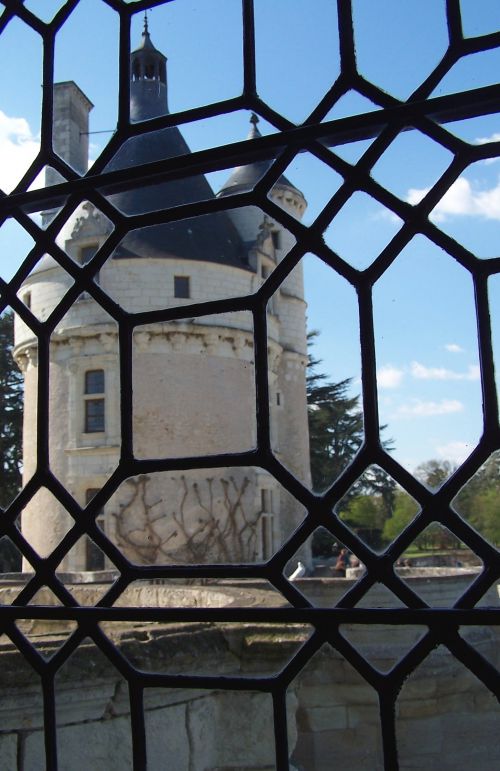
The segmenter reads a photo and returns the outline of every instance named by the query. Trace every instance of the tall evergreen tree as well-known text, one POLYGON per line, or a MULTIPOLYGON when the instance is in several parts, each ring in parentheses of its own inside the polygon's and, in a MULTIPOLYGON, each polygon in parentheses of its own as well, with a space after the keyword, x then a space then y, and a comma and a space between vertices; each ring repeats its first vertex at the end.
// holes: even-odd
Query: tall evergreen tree
MULTIPOLYGON (((359 396, 348 396, 352 378, 347 378, 337 382, 329 382, 326 375, 317 371, 320 361, 310 356, 307 377, 307 394, 311 472, 313 488, 320 491, 328 487, 350 463, 363 442, 363 414, 359 405, 359 396)), ((396 485, 394 481, 381 469, 372 465, 344 497, 340 506, 347 510, 350 502, 359 497, 365 498, 374 496, 373 504, 377 504, 384 519, 392 515, 396 485)), ((314 331, 308 334, 308 345, 312 345, 318 333, 314 331)), ((390 440, 385 440, 382 445, 388 450, 392 449, 390 440)), ((363 523, 357 518, 355 527, 362 527, 363 523)), ((370 522, 365 522, 366 528, 373 529, 370 517, 370 522)), ((322 542, 321 549, 325 549, 322 542)))
MULTIPOLYGON (((0 461, 2 469, 2 477, 0 487, 0 507, 5 508, 17 494, 21 486, 22 446, 23 397, 23 377, 12 358, 14 317, 11 311, 0 316, 0 461)), ((5 538, 0 540, 0 572, 20 569, 19 555, 10 541, 5 538)))

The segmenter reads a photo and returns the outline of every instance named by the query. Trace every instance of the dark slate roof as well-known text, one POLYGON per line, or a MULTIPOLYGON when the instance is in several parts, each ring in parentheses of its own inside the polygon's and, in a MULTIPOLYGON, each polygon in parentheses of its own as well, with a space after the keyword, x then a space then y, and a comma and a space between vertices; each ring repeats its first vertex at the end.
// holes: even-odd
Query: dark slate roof
MULTIPOLYGON (((153 226, 129 233, 116 251, 114 257, 174 257, 212 262, 250 269, 244 244, 230 218, 225 212, 220 212, 191 219, 153 226)), ((215 198, 213 191, 203 174, 111 195, 109 199, 119 210, 128 215, 145 213, 215 198)), ((107 166, 105 171, 119 170, 191 153, 178 127, 169 127, 131 138, 121 147, 107 166)), ((140 118, 158 116, 168 114, 165 84, 145 78, 133 80, 131 84, 131 115, 140 118)), ((153 51, 163 56, 153 47, 146 25, 141 45, 132 55, 137 58, 143 50, 148 55, 153 51)))
MULTIPOLYGON (((269 160, 256 161, 250 164, 237 167, 217 194, 221 197, 229 194, 249 191, 253 189, 270 167, 273 161, 269 160)), ((257 127, 258 117, 253 113, 250 120, 252 125, 248 135, 246 139, 254 139, 263 136, 257 127)), ((281 175, 275 185, 275 187, 285 187, 296 191, 303 195, 284 175, 281 175)))
MULTIPOLYGON (((140 257, 176 257, 220 263, 248 269, 247 255, 242 241, 233 223, 224 211, 191 219, 153 226, 129 233, 115 253, 115 258, 134 255, 140 257)), ((194 202, 213 199, 214 193, 203 174, 128 191, 110 196, 110 202, 125 214, 140 214, 194 202)), ((106 171, 128 168, 157 160, 188 154, 189 149, 179 130, 173 126, 130 139, 126 142, 107 166, 106 171)))

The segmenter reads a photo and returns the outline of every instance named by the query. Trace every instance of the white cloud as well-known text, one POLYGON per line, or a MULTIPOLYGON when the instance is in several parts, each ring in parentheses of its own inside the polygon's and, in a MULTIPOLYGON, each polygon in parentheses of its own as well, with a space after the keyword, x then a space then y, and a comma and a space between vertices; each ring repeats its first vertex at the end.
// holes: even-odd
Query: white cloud
POLYGON ((461 441, 451 441, 446 444, 436 447, 436 451, 439 457, 450 461, 456 464, 460 464, 467 458, 471 451, 471 446, 465 442, 461 441))
POLYGON ((480 375, 480 370, 478 365, 469 365, 467 372, 458 372, 442 367, 427 367, 419 362, 413 361, 410 366, 410 371, 412 376, 417 379, 424 380, 465 380, 474 381, 479 379, 480 375))
POLYGON ((401 383, 404 374, 402 370, 391 365, 386 365, 377 371, 377 383, 380 388, 397 388, 401 383))
MULTIPOLYGON (((461 175, 451 186, 433 210, 431 216, 436 221, 442 221, 450 216, 477 216, 485 219, 500 220, 500 181, 494 186, 489 189, 482 190, 461 175)), ((406 200, 413 205, 418 204, 430 190, 430 188, 417 189, 412 187, 407 194, 406 200)))
POLYGON ((39 141, 33 134, 28 123, 24 118, 12 117, 8 116, 0 110, 0 187, 6 192, 10 192, 15 186, 36 156, 39 150, 39 141))
POLYGON ((455 343, 449 343, 444 346, 447 351, 453 353, 463 353, 464 349, 459 345, 455 343))
POLYGON ((427 417, 455 413, 463 411, 464 407, 463 403, 458 400, 444 399, 438 402, 415 399, 408 403, 401 405, 397 411, 396 416, 401 417, 427 417))
POLYGON ((500 141, 500 132, 494 132, 493 134, 487 137, 480 137, 475 139, 475 143, 480 144, 487 144, 487 143, 500 141))
MULTIPOLYGON (((500 142, 500 132, 494 132, 493 134, 487 137, 480 137, 475 139, 475 144, 488 144, 492 142, 500 142)), ((497 157, 493 157, 484 159, 482 163, 486 165, 497 163, 500 159, 497 155, 497 157)))

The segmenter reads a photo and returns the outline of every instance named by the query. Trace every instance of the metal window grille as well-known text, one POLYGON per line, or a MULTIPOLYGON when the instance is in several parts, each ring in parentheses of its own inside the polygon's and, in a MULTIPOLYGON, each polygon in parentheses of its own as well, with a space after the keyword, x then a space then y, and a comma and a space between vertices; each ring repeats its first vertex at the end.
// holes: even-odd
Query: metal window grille
POLYGON ((449 121, 496 112, 500 96, 498 85, 431 99, 433 89, 461 56, 500 47, 500 33, 465 38, 462 31, 459 0, 446 0, 449 45, 440 63, 406 102, 397 101, 363 79, 357 72, 350 0, 338 0, 341 75, 304 123, 294 126, 257 96, 253 0, 242 0, 244 61, 244 82, 240 97, 153 120, 155 129, 246 108, 260 114, 277 129, 274 135, 194 153, 189 159, 175 158, 121 172, 103 172, 107 162, 128 137, 149 132, 152 123, 129 124, 129 35, 131 15, 162 4, 160 0, 104 0, 120 19, 119 126, 92 172, 79 177, 52 150, 54 42, 79 0, 65 1, 49 23, 19 0, 2 0, 0 32, 16 17, 42 37, 44 49, 41 148, 38 156, 11 195, 0 195, 0 222, 13 217, 37 243, 12 281, 0 283, 2 308, 11 307, 38 336, 38 463, 36 473, 1 518, 1 529, 33 565, 34 573, 13 605, 0 606, 0 626, 42 680, 44 707, 46 767, 57 769, 57 736, 54 679, 62 665, 88 635, 128 682, 134 769, 147 766, 143 700, 145 688, 176 687, 263 691, 273 697, 276 769, 288 769, 286 687, 324 642, 338 651, 378 693, 385 769, 399 768, 394 714, 397 695, 407 676, 441 643, 500 699, 500 674, 464 638, 459 629, 474 625, 499 625, 500 610, 475 606, 500 574, 498 551, 455 513, 450 501, 500 443, 487 286, 488 277, 500 271, 500 258, 481 260, 428 219, 431 210, 468 163, 494 156, 500 143, 473 146, 452 136, 445 128, 449 121), (152 318, 150 313, 133 315, 123 310, 91 279, 131 227, 164 220, 255 204, 289 229, 298 242, 255 295, 154 311, 154 321, 167 321, 213 313, 247 310, 253 315, 258 432, 257 449, 241 454, 162 460, 135 460, 132 449, 131 394, 132 331, 152 318), (469 458, 436 493, 427 490, 382 448, 377 408, 372 290, 375 281, 387 270, 406 243, 417 233, 423 233, 468 271, 474 283, 483 399, 483 435, 469 458), (312 252, 347 279, 357 292, 361 333, 362 389, 366 439, 355 461, 322 496, 310 492, 279 463, 271 450, 266 335, 266 303, 306 252, 312 252), (96 517, 119 484, 131 476, 165 470, 229 465, 262 466, 309 510, 302 525, 265 564, 237 565, 136 566, 127 561, 96 525, 96 517), (51 472, 48 460, 48 392, 50 336, 59 321, 84 290, 116 321, 119 331, 121 394, 121 459, 118 467, 85 510, 81 509, 51 472), (119 623, 133 620, 195 623, 222 621, 311 625, 313 634, 278 675, 253 677, 183 676, 142 672, 127 661, 98 625, 102 620, 119 623), (484 570, 452 607, 431 608, 399 578, 393 567, 397 557, 432 520, 441 522, 483 560, 484 570), (373 552, 332 514, 332 508, 370 462, 380 465, 421 504, 421 512, 381 556, 373 552), (206 203, 193 203, 146 218, 121 216, 106 200, 102 191, 129 189, 163 179, 224 169, 263 158, 275 161, 253 191, 206 203), (114 606, 124 589, 135 579, 264 578, 290 602, 287 608, 131 608, 114 606), (283 569, 301 544, 321 524, 363 559, 367 571, 336 607, 316 608, 284 576, 283 569), (357 272, 326 247, 320 235, 353 191, 364 191, 400 217, 406 224, 368 269, 357 272), (400 131, 418 130, 453 153, 453 162, 417 206, 404 203, 370 178, 370 170, 400 131), (268 200, 267 194, 297 152, 307 150, 343 177, 343 183, 312 227, 303 226, 268 200), (81 607, 54 572, 63 555, 84 535, 90 536, 117 567, 120 575, 95 607, 81 607), (379 673, 338 631, 342 624, 419 625, 426 633, 389 672, 379 673), (79 267, 55 245, 55 235, 78 201, 91 200, 114 222, 115 233, 87 266, 79 267), (54 552, 42 560, 14 524, 24 505, 44 485, 67 509, 75 521, 54 552), (23 280, 48 250, 72 277, 75 284, 45 322, 39 322, 17 296, 23 280), (46 661, 14 624, 22 619, 74 620, 78 627, 53 657, 46 661), (378 104, 376 111, 340 120, 324 120, 333 104, 352 86, 378 104), (382 583, 402 601, 404 608, 357 607, 360 600, 375 583, 382 583), (377 136, 358 163, 347 164, 334 151, 338 144, 377 136), (27 190, 39 172, 48 164, 70 180, 42 190, 27 190), (27 214, 57 207, 62 209, 44 231, 27 214), (30 603, 42 586, 49 587, 62 604, 52 607, 30 603))

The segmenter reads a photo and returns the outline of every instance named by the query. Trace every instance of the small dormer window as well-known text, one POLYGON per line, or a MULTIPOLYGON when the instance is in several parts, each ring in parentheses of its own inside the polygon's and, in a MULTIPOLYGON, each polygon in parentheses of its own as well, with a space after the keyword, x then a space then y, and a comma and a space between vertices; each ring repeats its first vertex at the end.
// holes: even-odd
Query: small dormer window
POLYGON ((174 276, 174 297, 179 298, 185 299, 190 298, 190 277, 184 276, 174 276))

